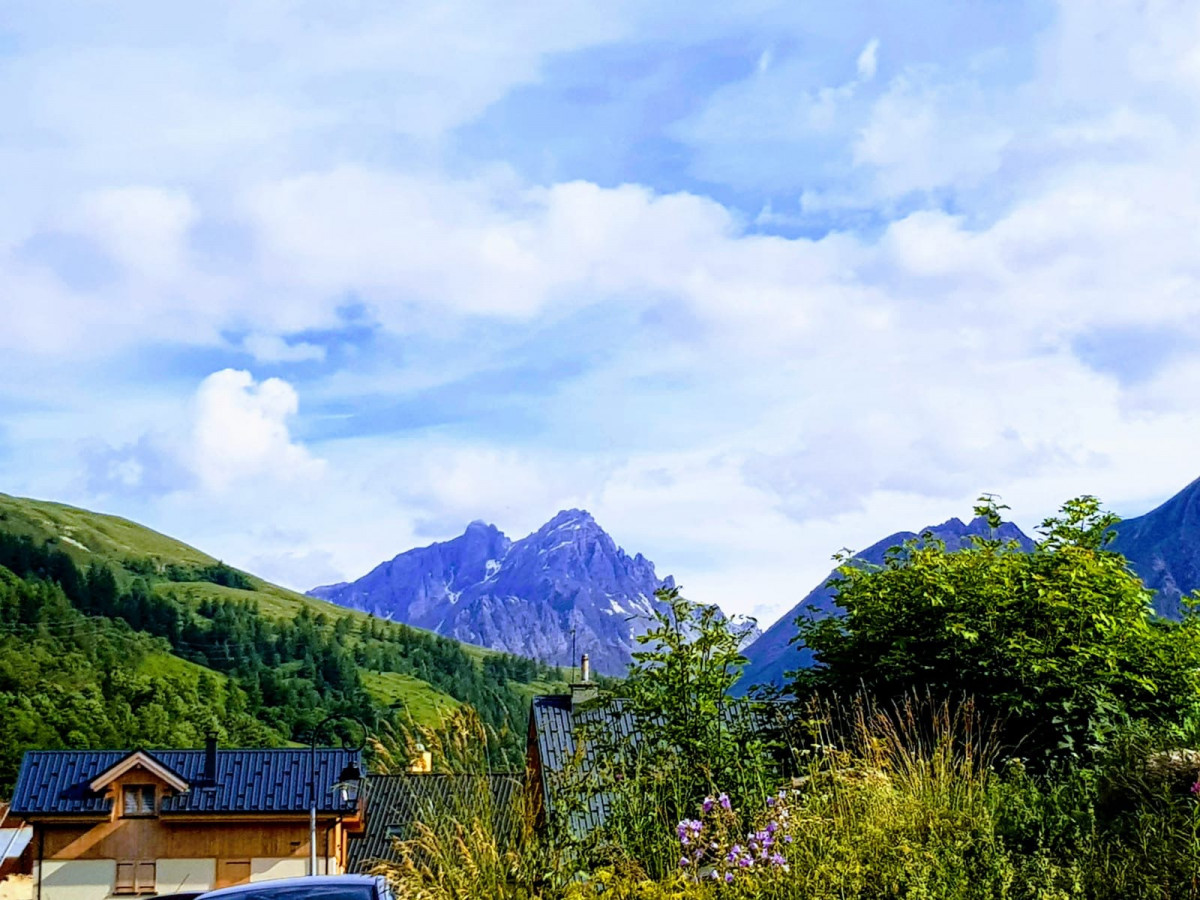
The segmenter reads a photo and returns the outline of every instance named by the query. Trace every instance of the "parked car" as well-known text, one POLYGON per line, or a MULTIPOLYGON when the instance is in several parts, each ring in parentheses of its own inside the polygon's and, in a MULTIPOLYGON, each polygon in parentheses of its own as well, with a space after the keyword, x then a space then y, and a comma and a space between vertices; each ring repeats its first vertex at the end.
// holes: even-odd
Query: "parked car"
POLYGON ((201 893, 193 900, 396 900, 386 880, 380 876, 346 874, 340 875, 296 877, 247 883, 201 893))

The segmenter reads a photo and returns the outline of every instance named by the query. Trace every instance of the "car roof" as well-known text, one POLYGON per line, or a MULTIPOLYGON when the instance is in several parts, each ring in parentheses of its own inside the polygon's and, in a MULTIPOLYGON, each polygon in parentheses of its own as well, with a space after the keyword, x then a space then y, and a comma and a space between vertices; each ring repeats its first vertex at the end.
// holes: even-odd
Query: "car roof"
POLYGON ((232 897, 250 891, 259 891, 276 887, 331 884, 339 885, 356 884, 379 886, 384 880, 381 876, 354 874, 326 875, 302 876, 249 882, 205 892, 201 896, 205 900, 227 896, 232 897))

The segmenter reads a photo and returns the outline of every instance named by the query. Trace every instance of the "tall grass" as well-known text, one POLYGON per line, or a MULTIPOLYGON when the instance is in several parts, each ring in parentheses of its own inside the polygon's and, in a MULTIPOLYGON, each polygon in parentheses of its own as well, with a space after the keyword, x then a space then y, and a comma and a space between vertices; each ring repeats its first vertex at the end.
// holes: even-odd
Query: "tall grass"
MULTIPOLYGON (((691 808, 703 840, 682 845, 675 811, 694 801, 682 792, 679 770, 613 766, 599 775, 609 808, 605 828, 583 833, 559 826, 538 830, 525 809, 518 839, 508 843, 495 832, 489 796, 468 797, 456 812, 419 825, 414 838, 400 846, 402 862, 386 871, 404 897, 439 900, 479 897, 584 900, 699 900, 703 898, 778 898, 782 900, 883 900, 1026 900, 1200 898, 1200 805, 1188 789, 1198 775, 1185 766, 1168 777, 1157 775, 1150 743, 1128 748, 1097 767, 1032 776, 1016 760, 999 758, 995 730, 980 720, 970 702, 950 703, 911 699, 886 710, 861 700, 842 708, 814 705, 805 717, 809 733, 788 748, 799 767, 786 777, 750 758, 745 759, 746 777, 728 811, 713 802, 691 808), (777 862, 730 863, 731 850, 771 827, 777 862)), ((574 783, 576 813, 582 785, 574 783)))

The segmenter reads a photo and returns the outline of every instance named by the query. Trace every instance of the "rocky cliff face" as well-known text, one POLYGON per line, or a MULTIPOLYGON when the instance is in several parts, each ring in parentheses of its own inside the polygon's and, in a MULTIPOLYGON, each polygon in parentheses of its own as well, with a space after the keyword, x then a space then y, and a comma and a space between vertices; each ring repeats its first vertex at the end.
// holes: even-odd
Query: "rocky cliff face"
MULTIPOLYGON (((812 653, 790 642, 797 632, 795 620, 801 613, 821 617, 837 613, 838 609, 828 579, 836 575, 835 570, 744 651, 749 661, 737 686, 743 693, 756 684, 784 685, 785 672, 813 665, 812 653)), ((945 543, 948 549, 960 549, 969 545, 971 536, 987 536, 990 529, 985 519, 977 518, 968 523, 953 518, 943 524, 923 529, 920 533, 898 532, 883 539, 855 555, 856 559, 870 564, 881 565, 888 549, 928 532, 945 543)), ((1016 540, 1028 551, 1034 543, 1012 523, 1005 523, 995 532, 996 539, 1016 540)))
POLYGON ((1124 554, 1148 588, 1155 590, 1154 607, 1161 615, 1178 620, 1182 614, 1181 597, 1200 588, 1200 480, 1196 480, 1160 506, 1142 516, 1125 520, 1117 525, 1113 549, 1124 554))
POLYGON ((314 588, 310 595, 437 632, 461 640, 567 667, 577 663, 571 652, 588 652, 597 673, 623 675, 636 645, 636 636, 648 628, 657 588, 674 586, 673 578, 658 578, 653 564, 640 554, 628 556, 585 510, 565 510, 528 537, 512 542, 493 526, 476 521, 458 538, 403 553, 354 582, 314 588))

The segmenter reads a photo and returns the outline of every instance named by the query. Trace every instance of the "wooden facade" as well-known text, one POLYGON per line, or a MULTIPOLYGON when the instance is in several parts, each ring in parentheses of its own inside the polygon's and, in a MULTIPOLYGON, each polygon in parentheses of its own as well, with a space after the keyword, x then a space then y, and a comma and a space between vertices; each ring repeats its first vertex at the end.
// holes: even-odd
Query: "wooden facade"
MULTIPOLYGON (((268 809, 253 809, 255 796, 271 797, 252 779, 241 785, 236 807, 199 810, 188 792, 218 791, 214 784, 191 784, 148 754, 136 754, 131 765, 128 758, 87 782, 89 808, 83 812, 48 809, 25 817, 34 830, 31 846, 34 862, 33 900, 97 900, 219 888, 250 881, 310 874, 310 822, 302 801, 304 792, 293 783, 287 801, 260 804, 268 809)), ((317 821, 317 874, 336 874, 346 871, 349 834, 362 828, 361 806, 347 810, 319 813, 317 821)), ((288 777, 278 765, 273 774, 262 775, 278 786, 288 777)))

